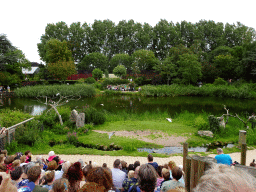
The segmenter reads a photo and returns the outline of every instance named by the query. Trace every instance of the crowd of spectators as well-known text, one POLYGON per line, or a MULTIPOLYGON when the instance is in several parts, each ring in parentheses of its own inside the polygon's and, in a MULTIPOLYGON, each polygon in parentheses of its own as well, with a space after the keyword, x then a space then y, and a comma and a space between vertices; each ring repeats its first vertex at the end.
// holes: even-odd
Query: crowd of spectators
MULTIPOLYGON (((101 166, 94 166, 90 161, 87 163, 80 159, 75 162, 71 162, 63 160, 52 151, 49 152, 49 157, 44 160, 41 156, 37 156, 35 161, 30 160, 32 155, 30 151, 26 151, 23 156, 22 152, 7 156, 7 151, 3 150, 0 156, 0 191, 15 192, 64 192, 170 192, 185 191, 184 174, 181 166, 177 166, 172 160, 163 165, 158 165, 158 163, 153 161, 153 157, 150 153, 148 156, 148 163, 142 165, 137 161, 129 165, 124 161, 117 159, 113 162, 113 169, 110 169, 106 163, 101 166)), ((196 192, 205 191, 256 191, 256 181, 254 177, 244 172, 233 169, 230 166, 222 164, 216 164, 201 177, 197 186, 192 190, 196 192)))

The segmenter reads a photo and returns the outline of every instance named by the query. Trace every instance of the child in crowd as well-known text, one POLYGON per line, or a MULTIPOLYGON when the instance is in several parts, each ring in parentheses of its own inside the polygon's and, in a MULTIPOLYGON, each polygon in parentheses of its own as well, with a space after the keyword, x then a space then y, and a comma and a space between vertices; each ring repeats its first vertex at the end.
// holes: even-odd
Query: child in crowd
POLYGON ((25 163, 27 163, 31 162, 32 155, 31 150, 30 152, 29 150, 25 152, 25 154, 26 158, 25 163))

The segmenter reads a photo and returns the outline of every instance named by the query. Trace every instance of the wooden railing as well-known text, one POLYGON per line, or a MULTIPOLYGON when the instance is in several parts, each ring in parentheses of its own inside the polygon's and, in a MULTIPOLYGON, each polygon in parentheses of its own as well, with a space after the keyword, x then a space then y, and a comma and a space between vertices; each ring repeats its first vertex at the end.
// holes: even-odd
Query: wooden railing
POLYGON ((0 135, 0 148, 1 150, 5 149, 7 143, 9 144, 13 141, 11 140, 15 140, 15 129, 19 126, 28 122, 34 119, 34 117, 31 118, 26 120, 12 126, 6 129, 6 132, 0 135))

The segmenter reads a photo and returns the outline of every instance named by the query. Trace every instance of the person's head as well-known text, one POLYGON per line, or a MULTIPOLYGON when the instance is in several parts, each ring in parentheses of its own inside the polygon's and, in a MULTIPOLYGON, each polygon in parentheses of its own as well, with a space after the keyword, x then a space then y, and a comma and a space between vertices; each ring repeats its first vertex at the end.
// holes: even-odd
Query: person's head
POLYGON ((163 166, 158 166, 157 171, 156 169, 158 176, 158 177, 162 177, 162 172, 163 166))
POLYGON ((218 192, 216 191, 225 192, 223 191, 228 192, 240 191, 247 192, 256 191, 256 179, 251 175, 241 169, 233 169, 229 166, 221 164, 214 164, 212 168, 206 171, 205 173, 200 179, 196 188, 192 191, 197 192, 218 192))
POLYGON ((11 178, 11 179, 15 181, 19 180, 23 172, 21 167, 15 167, 15 169, 14 170, 10 172, 11 178))
POLYGON ((217 153, 219 154, 223 154, 223 150, 221 148, 217 148, 217 153))
POLYGON ((134 171, 130 170, 128 173, 128 178, 134 178, 134 171))
POLYGON ((54 151, 51 151, 47 154, 50 156, 54 156, 55 155, 54 151))
POLYGON ((107 164, 105 163, 103 163, 102 167, 105 168, 107 168, 107 164))
POLYGON ((27 150, 25 153, 25 155, 30 157, 31 155, 31 151, 27 150))
POLYGON ((177 166, 173 168, 172 171, 172 175, 173 179, 176 179, 178 181, 182 176, 182 170, 177 166))
POLYGON ((37 158, 37 161, 35 163, 39 166, 40 166, 41 169, 43 169, 44 164, 42 160, 43 159, 37 158))
POLYGON ((82 169, 81 168, 81 164, 78 162, 76 162, 70 166, 68 170, 66 175, 68 180, 70 184, 71 185, 72 185, 77 181, 81 181, 83 177, 82 169))
POLYGON ((26 160, 26 156, 24 155, 20 157, 20 161, 21 163, 25 163, 26 160))
POLYGON ((253 160, 250 164, 250 166, 255 167, 256 167, 255 159, 253 159, 253 160))
POLYGON ((173 161, 169 161, 168 166, 168 167, 171 171, 175 166, 176 168, 176 163, 173 161))
POLYGON ((113 167, 116 168, 120 168, 120 162, 121 164, 120 159, 116 159, 114 162, 113 167))
POLYGON ((86 179, 88 172, 92 169, 92 165, 88 164, 90 165, 85 166, 82 171, 83 171, 83 174, 86 179))
POLYGON ((34 182, 35 182, 40 179, 41 171, 40 167, 39 166, 35 166, 33 167, 32 167, 29 169, 27 174, 29 181, 34 182))
POLYGON ((127 169, 128 171, 133 170, 134 172, 135 168, 134 170, 134 164, 129 164, 127 169))
POLYGON ((24 172, 27 176, 29 169, 30 169, 35 166, 35 163, 33 162, 29 162, 31 163, 26 164, 24 171, 24 172))
POLYGON ((17 159, 21 159, 19 158, 24 154, 21 152, 17 152, 16 155, 15 160, 17 159))
POLYGON ((127 162, 123 161, 121 161, 122 170, 123 169, 127 169, 127 162))
POLYGON ((68 187, 69 183, 67 179, 63 178, 59 179, 58 179, 54 181, 52 188, 53 192, 66 192, 68 191, 68 187))
POLYGON ((106 190, 107 191, 111 189, 113 185, 113 183, 111 171, 108 170, 108 169, 100 167, 93 167, 88 173, 86 179, 87 182, 92 182, 96 183, 101 186, 104 186, 106 190))
POLYGON ((15 156, 10 155, 12 156, 8 156, 4 159, 4 163, 7 165, 13 162, 15 157, 15 156))
POLYGON ((136 167, 140 166, 140 161, 135 161, 134 164, 134 169, 135 171, 136 167))
POLYGON ((54 179, 55 175, 55 172, 53 171, 47 171, 45 174, 45 180, 47 183, 51 183, 54 179))
POLYGON ((20 166, 20 161, 21 160, 18 159, 14 160, 12 166, 13 168, 19 166, 20 166))
POLYGON ((140 168, 138 174, 138 182, 139 186, 142 191, 152 192, 154 191, 157 179, 157 174, 154 167, 152 165, 148 164, 143 164, 140 168))
POLYGON ((170 173, 168 169, 164 168, 162 170, 162 176, 164 179, 165 180, 169 180, 170 178, 170 173))
POLYGON ((48 165, 47 169, 49 170, 53 170, 57 169, 58 166, 55 160, 53 160, 49 162, 48 165))
POLYGON ((5 158, 7 156, 8 152, 7 150, 1 150, 1 154, 4 154, 5 158))
POLYGON ((152 154, 148 154, 148 155, 147 159, 148 157, 148 162, 152 162, 153 160, 153 155, 152 154))

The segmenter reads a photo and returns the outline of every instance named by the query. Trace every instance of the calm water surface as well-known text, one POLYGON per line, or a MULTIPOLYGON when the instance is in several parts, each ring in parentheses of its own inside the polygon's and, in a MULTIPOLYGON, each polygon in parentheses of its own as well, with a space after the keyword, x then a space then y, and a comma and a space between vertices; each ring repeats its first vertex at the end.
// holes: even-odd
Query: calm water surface
MULTIPOLYGON (((81 109, 87 105, 92 106, 98 109, 103 109, 112 112, 117 113, 124 110, 128 112, 135 113, 139 113, 147 111, 153 112, 154 111, 168 111, 172 115, 179 112, 186 110, 190 112, 199 113, 203 111, 210 113, 214 115, 225 113, 223 106, 225 104, 232 114, 237 113, 241 114, 248 113, 250 114, 255 112, 256 104, 256 100, 249 100, 235 99, 225 98, 203 97, 160 97, 156 98, 152 97, 126 96, 125 95, 121 96, 98 96, 91 98, 82 98, 79 100, 73 100, 69 101, 66 105, 71 107, 71 109, 81 109)), ((0 98, 0 109, 7 108, 14 109, 18 109, 29 113, 33 115, 37 115, 41 113, 49 107, 39 102, 35 99, 31 98, 0 98)))

